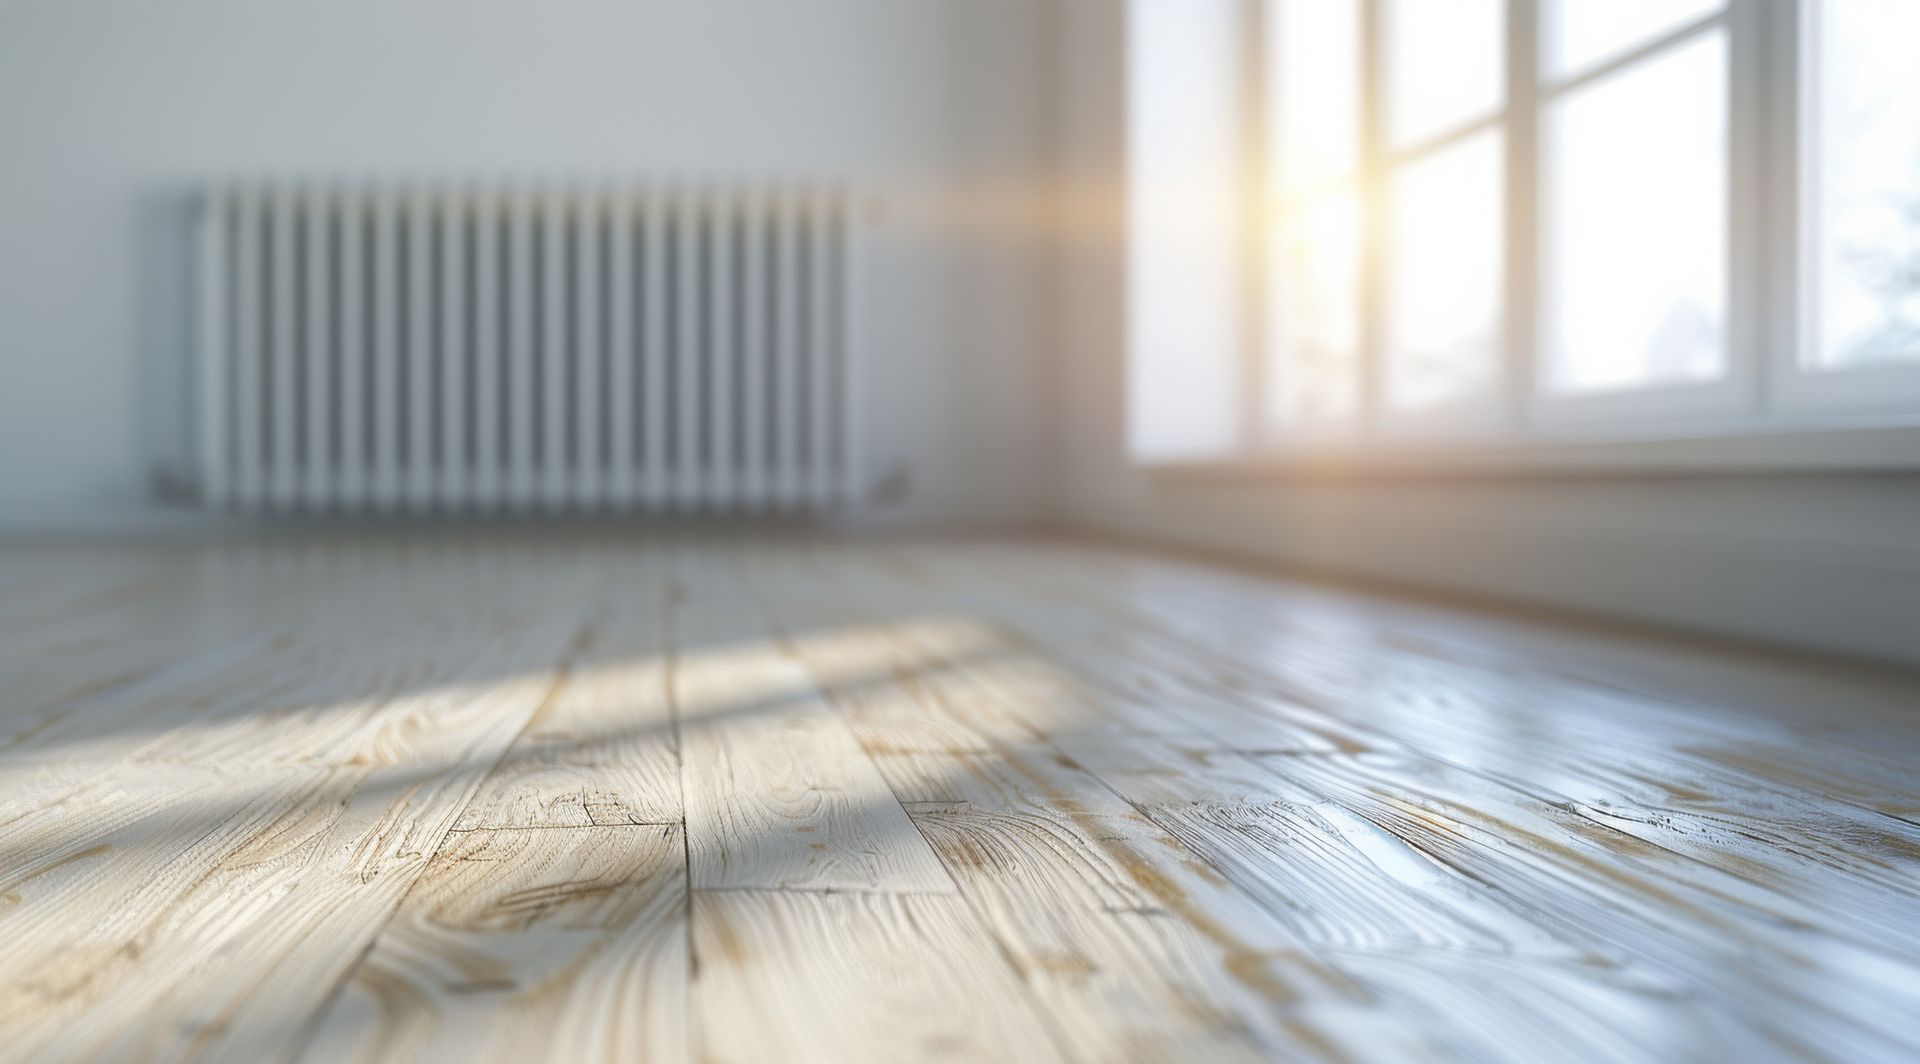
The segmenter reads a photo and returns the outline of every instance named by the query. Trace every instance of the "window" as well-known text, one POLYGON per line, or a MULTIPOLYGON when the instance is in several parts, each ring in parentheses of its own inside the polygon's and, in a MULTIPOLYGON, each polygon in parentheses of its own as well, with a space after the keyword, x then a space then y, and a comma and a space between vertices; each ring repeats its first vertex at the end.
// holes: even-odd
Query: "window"
POLYGON ((1920 41, 1920 5, 1909 0, 1829 0, 1811 6, 1803 21, 1804 58, 1813 88, 1803 107, 1809 152, 1800 171, 1807 193, 1803 235, 1808 247, 1801 340, 1795 352, 1800 388, 1820 399, 1867 397, 1890 388, 1909 400, 1920 396, 1912 371, 1920 361, 1920 79, 1913 71, 1914 41, 1920 41))
POLYGON ((1129 273, 1134 293, 1129 324, 1135 352, 1129 362, 1130 444, 1136 455, 1173 458, 1220 452, 1233 444, 1234 354, 1241 346, 1238 264, 1229 249, 1239 220, 1235 183, 1241 164, 1233 79, 1221 76, 1222 57, 1232 57, 1237 29, 1235 0, 1200 0, 1190 6, 1176 2, 1143 3, 1134 9, 1133 36, 1154 46, 1137 50, 1130 70, 1129 133, 1135 156, 1130 174, 1129 229, 1143 238, 1130 242, 1129 273), (1207 358, 1186 357, 1195 349, 1215 353, 1207 358))
POLYGON ((1545 227, 1543 389, 1553 395, 1601 392, 1719 380, 1727 370, 1727 43, 1723 31, 1692 36, 1620 71, 1610 72, 1543 98, 1542 220, 1545 227))
POLYGON ((1920 418, 1920 80, 1908 71, 1920 4, 1909 0, 1133 0, 1130 28, 1130 351, 1133 454, 1147 461, 1223 458, 1332 441, 1343 446, 1448 436, 1478 439, 1605 435, 1663 436, 1833 424, 1862 415, 1920 418))

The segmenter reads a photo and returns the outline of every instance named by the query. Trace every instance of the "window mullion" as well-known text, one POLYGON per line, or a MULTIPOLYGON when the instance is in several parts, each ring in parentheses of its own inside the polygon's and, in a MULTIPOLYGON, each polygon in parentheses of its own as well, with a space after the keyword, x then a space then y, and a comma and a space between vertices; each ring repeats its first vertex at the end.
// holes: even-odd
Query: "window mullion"
POLYGON ((1542 227, 1539 197, 1541 164, 1539 106, 1540 13, 1538 0, 1508 0, 1506 22, 1506 151, 1505 274, 1502 383, 1505 397, 1505 429, 1519 431, 1529 419, 1541 346, 1539 342, 1539 306, 1542 227))
MULTIPOLYGON (((1778 0, 1765 8, 1758 46, 1750 50, 1753 73, 1746 85, 1757 85, 1756 150, 1764 180, 1752 218, 1763 239, 1752 296, 1758 304, 1749 313, 1756 349, 1752 355, 1752 409, 1763 417, 1779 413, 1782 390, 1797 371, 1802 350, 1810 336, 1811 272, 1805 269, 1811 215, 1808 179, 1814 148, 1805 108, 1813 72, 1805 35, 1810 22, 1810 0, 1778 0)), ((1735 51, 1736 71, 1742 54, 1735 51)))
POLYGON ((1385 50, 1385 21, 1387 0, 1364 0, 1361 17, 1359 183, 1362 208, 1363 252, 1361 257, 1358 343, 1360 414, 1363 431, 1374 432, 1383 420, 1387 324, 1386 285, 1390 274, 1387 259, 1392 245, 1386 188, 1387 72, 1385 50))
POLYGON ((1748 414, 1763 415, 1769 404, 1769 371, 1778 339, 1767 306, 1774 301, 1786 302, 1791 290, 1770 290, 1783 276, 1776 257, 1791 254, 1791 241, 1778 239, 1780 215, 1793 216, 1791 178, 1767 164, 1777 157, 1767 150, 1767 127, 1773 78, 1769 77, 1769 4, 1730 3, 1727 12, 1728 79, 1727 236, 1727 320, 1725 337, 1728 379, 1739 392, 1748 414), (1784 185, 1788 199, 1777 199, 1784 185))
POLYGON ((1238 56, 1241 164, 1239 171, 1243 224, 1239 226, 1240 328, 1240 399, 1237 409, 1241 450, 1253 451, 1266 443, 1267 373, 1286 369, 1268 366, 1272 312, 1268 305, 1268 235, 1273 223, 1269 173, 1275 147, 1267 142, 1269 127, 1266 96, 1268 0, 1241 0, 1241 48, 1238 56))

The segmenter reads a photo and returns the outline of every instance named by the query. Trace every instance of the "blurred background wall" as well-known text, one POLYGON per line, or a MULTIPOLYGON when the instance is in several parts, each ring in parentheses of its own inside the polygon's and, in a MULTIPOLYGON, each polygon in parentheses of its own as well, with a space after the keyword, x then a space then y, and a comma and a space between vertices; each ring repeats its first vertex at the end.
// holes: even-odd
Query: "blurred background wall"
POLYGON ((881 208, 868 275, 869 469, 898 489, 866 515, 879 523, 1000 524, 1034 519, 1043 501, 1040 261, 1033 227, 1009 223, 1045 158, 1049 4, 1017 0, 470 0, 331 0, 325 4, 248 0, 7 0, 0 53, 0 343, 0 523, 18 527, 118 526, 149 520, 190 453, 190 195, 197 182, 219 177, 844 179, 877 195, 881 208))
POLYGON ((1163 541, 1330 571, 1911 661, 1920 660, 1920 484, 1911 476, 1768 475, 1719 477, 1468 478, 1178 485, 1140 472, 1125 457, 1121 177, 1124 159, 1124 4, 1110 0, 623 0, 470 1, 0 0, 9 31, 0 36, 0 528, 137 527, 168 511, 158 499, 189 458, 190 191, 201 181, 228 176, 451 177, 845 178, 875 193, 883 208, 867 269, 868 468, 896 488, 864 515, 879 525, 1055 526, 1163 541))

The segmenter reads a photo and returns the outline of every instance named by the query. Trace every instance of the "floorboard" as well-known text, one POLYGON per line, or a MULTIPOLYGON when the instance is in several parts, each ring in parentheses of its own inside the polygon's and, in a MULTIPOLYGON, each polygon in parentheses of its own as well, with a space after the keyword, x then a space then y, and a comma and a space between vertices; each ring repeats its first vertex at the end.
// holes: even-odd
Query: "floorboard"
POLYGON ((304 1056, 315 1061, 351 1059, 443 1061, 607 1060, 676 1061, 688 1059, 687 941, 684 844, 677 824, 568 829, 481 829, 451 832, 311 1036, 304 1056))
POLYGON ((0 549, 0 1060, 1376 1060, 1914 1060, 1920 1045, 1920 682, 1914 676, 1456 609, 1054 540, 836 540, 796 535, 654 536, 506 531, 0 549))
POLYGON ((820 693, 802 662, 771 636, 745 586, 709 562, 693 566, 706 577, 680 603, 673 689, 683 735, 682 785, 685 795, 691 882, 696 889, 747 888, 922 893, 952 893, 952 882, 838 712, 820 693))
POLYGON ((696 892, 693 905, 694 944, 700 967, 694 986, 695 1025, 703 1059, 746 1063, 773 1060, 890 1064, 901 1060, 1050 1061, 1066 1059, 1013 971, 979 931, 964 903, 956 897, 903 894, 725 890, 696 892))

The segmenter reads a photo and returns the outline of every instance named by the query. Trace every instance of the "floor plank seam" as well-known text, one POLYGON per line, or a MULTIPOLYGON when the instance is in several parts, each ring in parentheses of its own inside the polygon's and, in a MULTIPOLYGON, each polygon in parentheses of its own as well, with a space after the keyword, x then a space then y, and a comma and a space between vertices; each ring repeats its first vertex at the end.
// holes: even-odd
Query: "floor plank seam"
MULTIPOLYGON (((955 892, 978 931, 989 942, 1010 971, 1049 1038, 1053 1040, 1065 1060, 1077 1059, 1072 1037, 1035 987, 1031 974, 1020 965, 1011 944, 995 931, 988 915, 963 887, 932 838, 928 837, 920 818, 907 808, 909 803, 900 802, 897 791, 889 780, 888 790, 907 813, 910 823, 954 882, 955 892)), ((851 729, 863 753, 871 759, 873 755, 860 740, 859 731, 851 729)), ((834 700, 835 711, 845 719, 845 710, 834 700)), ((954 803, 940 803, 950 806, 954 803)))
MULTIPOLYGON (((897 786, 882 773, 881 778, 888 792, 947 876, 953 888, 952 896, 957 897, 979 935, 983 936, 1009 971, 1048 1038, 1052 1040, 1064 1059, 1076 1059, 1072 1038, 1037 991, 1028 972, 1022 969, 1009 945, 993 928, 991 923, 944 858, 910 806, 924 804, 901 801, 897 786)), ((858 728, 853 727, 842 698, 836 696, 831 684, 823 683, 812 665, 802 661, 804 674, 822 700, 829 706, 862 755, 872 762, 875 756, 858 728)), ((791 639, 777 624, 773 630, 791 646, 791 639)))
POLYGON ((700 1031, 698 1003, 701 967, 695 931, 691 833, 687 816, 686 749, 678 681, 682 650, 676 605, 683 592, 676 577, 669 577, 662 586, 658 605, 662 643, 662 687, 671 728, 676 783, 678 787, 682 851, 681 930, 686 967, 682 1017, 685 1033, 685 1048, 690 1060, 704 1057, 700 1031))
POLYGON ((750 894, 826 895, 844 895, 885 898, 899 897, 952 898, 962 893, 958 891, 906 890, 893 890, 866 888, 826 887, 757 886, 721 886, 689 887, 690 893, 713 894, 733 893, 750 894))
POLYGON ((684 828, 684 821, 680 820, 621 821, 610 823, 568 824, 505 824, 495 825, 487 824, 447 829, 449 835, 477 832, 534 831, 590 831, 606 829, 678 827, 684 828))
MULTIPOLYGON (((1012 945, 993 929, 988 917, 968 891, 958 890, 959 899, 980 934, 989 942, 1013 976, 1045 1032, 1054 1042, 1065 1060, 1077 1059, 1073 1038, 1035 987, 1031 973, 1023 969, 1013 951, 1012 945)), ((922 837, 930 847, 934 844, 922 831, 922 837)), ((915 822, 916 831, 921 831, 919 824, 915 822)))
MULTIPOLYGON (((1406 748, 1400 753, 1411 761, 1442 765, 1478 778, 1522 797, 1555 805, 1559 804, 1485 771, 1451 758, 1406 748)), ((1717 868, 1706 860, 1657 843, 1647 842, 1615 826, 1583 815, 1574 810, 1574 814, 1631 844, 1646 844, 1703 869, 1717 868)), ((1202 724, 1198 730, 1223 745, 1221 751, 1252 766, 1261 775, 1283 780, 1284 776, 1262 760, 1263 755, 1233 748, 1228 739, 1202 724)), ((1105 780, 1089 770, 1107 788, 1135 808, 1164 831, 1172 832, 1167 823, 1151 810, 1134 803, 1105 780)), ((1280 756, 1307 758, 1324 758, 1337 755, 1327 751, 1297 750, 1277 751, 1280 756)), ((1261 908, 1283 920, 1287 915, 1248 892, 1239 890, 1261 908)), ((1177 633, 1161 631, 1161 636, 1175 645, 1191 648, 1191 643, 1177 633)), ((1758 880, 1736 874, 1742 881, 1777 894, 1777 888, 1758 880)), ((1196 853, 1195 857, 1219 874, 1226 874, 1218 866, 1196 853)), ((1330 714, 1294 699, 1316 716, 1324 718, 1330 714)), ((1046 645, 1044 641, 1022 629, 1022 635, 1035 639, 1036 645, 1046 645)))
POLYGON ((290 1059, 299 1059, 329 1013, 335 1007, 421 881, 427 866, 445 844, 460 816, 506 759, 513 748, 565 687, 572 664, 572 658, 593 623, 588 621, 567 643, 540 700, 508 741, 503 744, 492 765, 474 779, 463 800, 458 802, 447 821, 449 827, 441 831, 404 890, 398 892, 392 905, 351 963, 345 967, 303 1022, 289 1046, 290 1059))

